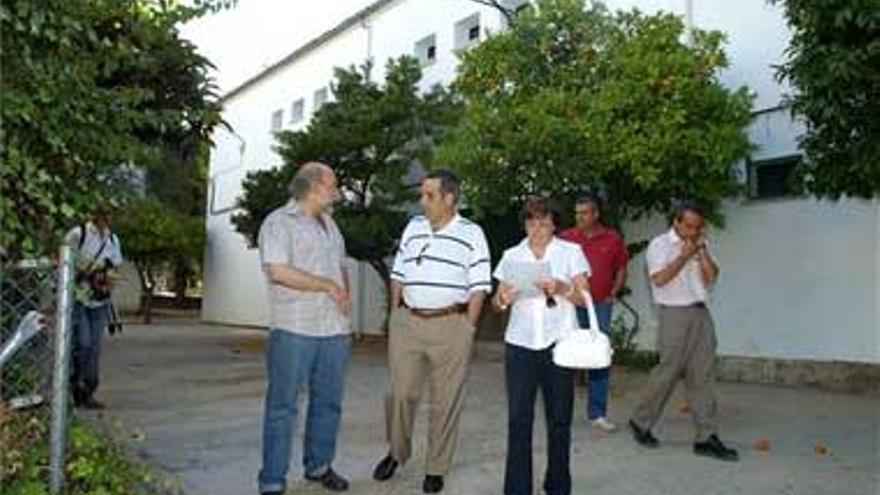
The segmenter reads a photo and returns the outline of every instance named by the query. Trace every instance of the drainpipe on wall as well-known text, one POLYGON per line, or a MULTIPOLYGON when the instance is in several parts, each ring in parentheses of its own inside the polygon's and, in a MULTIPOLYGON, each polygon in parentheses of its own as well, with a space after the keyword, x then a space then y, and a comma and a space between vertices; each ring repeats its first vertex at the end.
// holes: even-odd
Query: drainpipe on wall
POLYGON ((371 70, 373 66, 373 30, 368 18, 364 17, 361 21, 361 26, 366 32, 366 55, 365 62, 366 66, 365 77, 367 82, 370 82, 371 78, 371 70))
POLYGON ((684 17, 685 31, 685 44, 689 46, 693 44, 693 36, 692 32, 693 26, 693 0, 685 0, 685 13, 684 17))

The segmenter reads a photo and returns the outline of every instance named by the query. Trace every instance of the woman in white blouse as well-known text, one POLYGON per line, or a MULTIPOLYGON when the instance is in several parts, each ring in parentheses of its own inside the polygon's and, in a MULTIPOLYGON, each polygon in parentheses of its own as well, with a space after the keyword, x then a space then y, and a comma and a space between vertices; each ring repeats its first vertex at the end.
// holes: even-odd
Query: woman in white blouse
POLYGON ((532 469, 532 429, 537 391, 541 389, 544 402, 547 433, 548 459, 543 488, 547 495, 571 495, 571 477, 569 465, 573 400, 573 370, 557 367, 552 360, 552 347, 563 332, 576 326, 575 305, 584 304, 583 294, 588 288, 589 265, 579 246, 555 237, 555 213, 548 199, 530 198, 523 207, 521 214, 527 237, 519 244, 505 251, 494 273, 500 283, 492 301, 498 310, 510 309, 511 313, 505 336, 505 372, 508 400, 508 442, 504 486, 504 495, 529 495, 533 494, 532 469), (515 281, 522 281, 521 273, 535 270, 535 264, 544 264, 536 271, 543 274, 533 287, 517 287, 515 281))

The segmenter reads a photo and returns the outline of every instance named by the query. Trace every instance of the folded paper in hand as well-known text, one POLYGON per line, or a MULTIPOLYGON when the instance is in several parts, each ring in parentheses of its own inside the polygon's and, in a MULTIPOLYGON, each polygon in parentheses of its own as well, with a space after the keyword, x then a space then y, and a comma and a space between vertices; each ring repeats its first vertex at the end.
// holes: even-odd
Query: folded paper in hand
POLYGON ((513 286, 519 296, 534 297, 542 295, 536 285, 539 280, 550 278, 552 274, 551 268, 549 262, 521 262, 513 261, 506 267, 507 282, 513 286))

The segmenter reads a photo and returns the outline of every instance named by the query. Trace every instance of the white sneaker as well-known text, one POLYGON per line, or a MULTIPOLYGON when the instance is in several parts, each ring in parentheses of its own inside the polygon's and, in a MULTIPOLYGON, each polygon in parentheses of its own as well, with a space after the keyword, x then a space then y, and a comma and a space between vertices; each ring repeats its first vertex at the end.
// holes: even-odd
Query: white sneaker
POLYGON ((611 432, 616 430, 617 426, 604 417, 600 417, 592 420, 592 426, 595 428, 599 428, 607 432, 611 432))

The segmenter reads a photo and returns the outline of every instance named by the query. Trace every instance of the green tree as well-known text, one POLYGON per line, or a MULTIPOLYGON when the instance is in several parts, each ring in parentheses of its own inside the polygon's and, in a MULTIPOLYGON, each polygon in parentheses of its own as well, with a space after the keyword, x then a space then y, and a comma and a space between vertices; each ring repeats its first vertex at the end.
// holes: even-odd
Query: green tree
POLYGON ((463 53, 453 92, 465 103, 464 115, 437 150, 436 159, 457 169, 465 180, 466 201, 480 216, 505 214, 528 194, 547 193, 561 200, 570 200, 586 189, 607 196, 612 210, 606 215, 616 221, 667 210, 674 198, 692 197, 715 209, 723 198, 737 193, 740 187, 732 166, 751 150, 744 128, 749 124, 752 97, 746 88, 730 90, 721 85, 716 74, 727 65, 721 32, 692 31, 690 44, 683 43, 685 31, 682 21, 671 14, 645 15, 636 11, 611 13, 599 3, 584 4, 583 0, 538 0, 536 7, 519 11, 509 29, 489 37, 486 41, 463 53))
POLYGON ((798 173, 807 190, 819 197, 836 199, 842 196, 869 198, 876 197, 880 191, 880 6, 875 0, 774 0, 784 5, 788 23, 793 33, 786 60, 777 73, 780 79, 789 80, 796 89, 790 100, 793 113, 804 120, 807 132, 799 139, 805 154, 798 173))
POLYGON ((154 293, 158 276, 179 265, 187 266, 200 261, 205 237, 203 217, 196 215, 184 215, 167 204, 155 198, 148 197, 128 204, 114 220, 114 228, 122 242, 125 257, 134 263, 137 270, 142 291, 141 308, 145 323, 150 323, 154 293))
POLYGON ((219 122, 219 109, 207 71, 210 65, 177 31, 176 25, 221 3, 196 2, 191 8, 174 2, 135 0, 11 0, 0 5, 3 79, 0 83, 0 117, 3 121, 0 178, 0 245, 7 260, 50 252, 65 228, 81 220, 92 204, 122 197, 132 187, 131 175, 124 173, 135 166, 146 169, 161 162, 164 149, 182 153, 206 141, 212 128, 219 122))
POLYGON ((285 161, 281 168, 249 173, 243 184, 244 192, 237 204, 243 211, 233 216, 232 220, 237 230, 247 237, 251 246, 255 245, 259 228, 265 216, 289 199, 287 186, 300 165, 313 159, 332 165, 339 181, 343 198, 333 211, 345 239, 349 256, 369 262, 388 283, 389 271, 384 259, 392 254, 394 245, 407 220, 406 205, 415 198, 405 179, 412 163, 425 163, 434 142, 459 113, 445 91, 439 88, 424 95, 419 94, 417 86, 422 74, 418 62, 409 56, 389 61, 384 86, 368 79, 369 67, 336 70, 332 87, 335 100, 324 105, 317 111, 305 130, 279 132, 277 151, 285 161))

